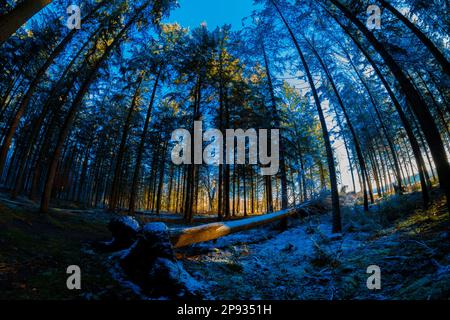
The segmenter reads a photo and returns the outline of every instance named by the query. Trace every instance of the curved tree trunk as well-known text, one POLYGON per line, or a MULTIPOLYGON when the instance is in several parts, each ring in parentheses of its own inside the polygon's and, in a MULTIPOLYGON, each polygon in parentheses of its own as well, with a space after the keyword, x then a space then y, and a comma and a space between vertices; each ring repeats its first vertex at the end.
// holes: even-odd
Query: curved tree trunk
POLYGON ((338 23, 343 30, 352 40, 356 46, 365 57, 374 70, 378 77, 381 81, 393 103, 408 137, 410 143, 417 163, 419 167, 419 173, 421 184, 422 197, 426 208, 430 200, 425 176, 426 168, 425 164, 418 141, 415 136, 413 129, 407 116, 403 110, 403 108, 385 77, 371 56, 367 51, 350 31, 347 27, 342 24, 335 16, 328 12, 333 19, 338 23))
POLYGON ((399 193, 401 193, 402 187, 402 183, 401 179, 400 168, 397 155, 395 149, 394 144, 382 118, 379 108, 371 91, 368 84, 364 79, 360 72, 351 58, 348 52, 344 49, 347 58, 355 72, 358 78, 362 84, 366 91, 379 121, 383 132, 386 138, 393 159, 394 165, 394 170, 397 182, 399 193))
MULTIPOLYGON (((18 108, 14 115, 10 125, 5 135, 0 151, 0 175, 3 170, 5 163, 14 135, 22 117, 33 95, 40 84, 48 68, 52 65, 54 61, 65 48, 73 38, 78 29, 74 29, 70 31, 51 53, 43 65, 39 68, 22 99, 18 108)), ((101 2, 89 13, 85 19, 91 18, 103 4, 103 2, 101 2)), ((43 1, 35 1, 38 2, 45 2, 43 1)))
POLYGON ((329 171, 331 187, 333 220, 333 232, 338 233, 342 231, 339 197, 336 172, 333 151, 331 146, 330 137, 326 124, 325 118, 311 72, 298 42, 293 32, 284 16, 275 1, 276 0, 271 0, 287 29, 293 41, 301 59, 304 68, 312 91, 319 116, 326 150, 328 167, 329 171))
POLYGON ((421 97, 393 57, 389 53, 381 42, 380 43, 369 29, 347 8, 338 0, 329 0, 362 32, 375 49, 378 52, 397 80, 406 99, 416 116, 424 134, 434 160, 439 179, 440 185, 442 189, 445 193, 447 198, 447 206, 450 199, 450 182, 448 178, 450 175, 450 167, 443 142, 439 131, 434 121, 426 102, 421 97))
POLYGON ((366 185, 364 177, 366 171, 366 167, 360 143, 357 135, 345 106, 334 81, 328 68, 319 54, 312 44, 308 40, 308 44, 310 45, 311 49, 318 60, 328 79, 331 85, 345 118, 353 139, 356 152, 359 164, 361 169, 362 179, 364 182, 362 188, 363 188, 364 202, 364 209, 366 212, 369 211, 368 197, 366 185))
POLYGON ((66 117, 60 132, 55 149, 51 158, 41 202, 41 207, 40 209, 42 213, 48 213, 51 195, 57 167, 65 141, 70 132, 71 127, 80 106, 90 86, 97 76, 98 70, 115 47, 119 44, 121 39, 127 31, 134 23, 149 2, 146 2, 143 6, 138 9, 135 14, 125 26, 121 30, 114 39, 112 43, 106 48, 103 54, 91 68, 85 80, 82 84, 72 104, 66 117))
POLYGON ((30 101, 35 91, 40 83, 42 78, 47 70, 51 65, 57 56, 63 51, 66 46, 72 39, 75 33, 76 32, 71 31, 60 43, 53 51, 47 59, 45 63, 39 69, 30 84, 27 90, 22 99, 18 108, 13 117, 10 125, 6 132, 4 140, 0 150, 0 172, 2 172, 4 168, 5 163, 14 135, 24 112, 30 101))
MULTIPOLYGON (((62 85, 64 80, 72 67, 81 54, 92 39, 96 35, 96 31, 89 39, 80 49, 63 72, 58 81, 52 89, 44 106, 41 112, 36 119, 32 127, 30 134, 26 138, 28 141, 28 146, 26 150, 20 160, 19 165, 19 169, 17 174, 14 188, 11 194, 11 196, 13 199, 17 197, 22 190, 23 186, 23 182, 25 174, 25 164, 28 158, 31 154, 32 150, 35 145, 35 142, 42 127, 42 124, 51 106, 51 103, 57 94, 62 85)), ((67 100, 68 91, 63 97, 59 104, 60 106, 67 100)), ((75 81, 75 77, 69 82, 72 86, 75 81)))
POLYGON ((23 25, 32 17, 45 7, 53 1, 51 0, 25 0, 18 5, 10 12, 0 17, 0 46, 7 40, 23 25))
POLYGON ((444 72, 450 77, 450 63, 444 55, 428 37, 415 25, 406 17, 388 2, 384 0, 379 0, 383 7, 384 7, 405 24, 419 39, 427 48, 430 52, 435 58, 441 67, 444 72))

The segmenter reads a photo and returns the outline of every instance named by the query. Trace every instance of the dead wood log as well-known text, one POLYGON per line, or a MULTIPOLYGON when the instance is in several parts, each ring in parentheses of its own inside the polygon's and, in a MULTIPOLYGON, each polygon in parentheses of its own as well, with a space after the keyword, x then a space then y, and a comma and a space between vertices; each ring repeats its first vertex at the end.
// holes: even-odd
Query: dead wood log
POLYGON ((307 202, 300 206, 265 215, 263 215, 235 221, 229 221, 217 223, 212 223, 185 229, 172 229, 171 232, 170 237, 174 248, 182 248, 194 244, 218 239, 227 235, 251 229, 285 219, 297 215, 308 215, 308 207, 313 206, 312 202, 307 202))
POLYGON ((183 265, 176 260, 170 240, 169 235, 169 230, 165 224, 161 223, 151 223, 144 226, 141 231, 137 241, 127 250, 123 251, 119 263, 127 277, 141 288, 145 294, 153 298, 166 297, 172 299, 181 299, 185 300, 198 299, 202 299, 203 286, 194 279, 183 267, 183 265))

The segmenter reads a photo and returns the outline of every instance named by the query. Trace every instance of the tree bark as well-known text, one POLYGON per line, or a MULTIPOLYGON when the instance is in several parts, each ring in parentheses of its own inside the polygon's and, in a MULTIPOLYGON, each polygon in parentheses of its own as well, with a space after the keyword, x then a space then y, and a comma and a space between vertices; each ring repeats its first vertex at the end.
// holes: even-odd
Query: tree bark
POLYGON ((41 207, 40 209, 42 213, 48 213, 52 189, 57 167, 61 154, 64 143, 70 132, 71 127, 80 106, 91 84, 96 78, 98 70, 115 47, 119 44, 121 39, 138 18, 149 2, 147 2, 139 8, 133 16, 117 35, 109 46, 105 50, 103 54, 92 67, 77 93, 66 117, 60 132, 55 149, 53 153, 49 167, 43 194, 41 201, 41 207))
MULTIPOLYGON (((346 120, 347 125, 351 133, 353 140, 355 149, 360 167, 361 168, 362 180, 364 181, 364 175, 366 171, 366 167, 360 143, 357 135, 349 115, 342 99, 335 83, 328 68, 319 54, 312 44, 308 42, 314 54, 318 60, 328 79, 331 85, 346 120)), ((369 210, 367 189, 365 182, 363 185, 364 211, 368 212, 369 210)))
MULTIPOLYGON (((80 49, 65 69, 56 85, 53 87, 51 92, 42 110, 34 123, 30 134, 27 138, 28 142, 28 146, 21 159, 19 165, 19 169, 18 173, 16 177, 16 183, 11 195, 13 199, 17 197, 22 190, 23 186, 23 181, 25 173, 24 170, 24 166, 27 159, 31 153, 34 146, 37 138, 42 126, 42 124, 51 106, 51 103, 57 94, 66 76, 74 64, 88 44, 96 34, 96 31, 89 39, 80 49)), ((72 80, 69 82, 70 86, 67 90, 62 99, 58 101, 60 106, 62 106, 66 100, 69 93, 70 87, 74 84, 75 80, 75 75, 72 80)))
MULTIPOLYGON (((384 47, 356 16, 351 13, 348 9, 337 0, 329 0, 338 7, 351 22, 362 32, 375 49, 381 56, 392 73, 400 84, 400 88, 412 109, 419 120, 421 127, 424 133, 437 168, 439 178, 442 188, 446 194, 448 199, 450 199, 450 189, 447 180, 450 175, 450 169, 442 140, 438 130, 428 109, 425 103, 401 69, 397 63, 384 47)), ((391 97, 402 121, 406 131, 415 155, 418 160, 423 164, 423 158, 421 155, 420 148, 418 144, 408 120, 401 106, 384 78, 374 62, 370 62, 383 82, 391 97)), ((429 198, 428 192, 423 183, 425 177, 421 176, 422 186, 422 193, 425 205, 427 205, 429 198)), ((364 55, 372 61, 373 61, 368 53, 364 55)), ((357 40, 355 44, 362 48, 357 40)), ((345 33, 350 34, 350 32, 345 33)))
POLYGON ((185 247, 194 244, 214 240, 230 234, 255 228, 288 218, 296 216, 299 214, 307 214, 307 210, 311 203, 306 203, 296 208, 288 209, 266 215, 219 223, 208 224, 186 229, 178 230, 171 233, 171 240, 174 247, 179 248, 185 247))
POLYGON ((137 153, 137 157, 131 190, 129 210, 129 215, 134 215, 136 207, 136 198, 137 194, 138 182, 141 170, 143 154, 144 153, 145 143, 152 114, 154 102, 156 96, 156 92, 158 87, 160 78, 162 71, 162 66, 159 71, 155 80, 151 97, 147 112, 146 118, 144 126, 142 133, 140 142, 137 153))
MULTIPOLYGON (((271 100, 272 117, 274 122, 275 128, 280 129, 281 125, 280 117, 278 112, 277 107, 274 88, 267 55, 264 40, 261 39, 264 60, 268 82, 271 100)), ((288 206, 287 176, 286 174, 285 151, 282 135, 280 135, 279 148, 280 173, 281 183, 281 197, 282 209, 286 209, 288 206)))
POLYGON ((406 17, 393 6, 385 0, 379 0, 383 7, 384 7, 405 24, 417 37, 427 48, 437 61, 441 67, 444 72, 450 77, 450 63, 444 55, 428 37, 415 25, 406 17))
POLYGON ((123 159, 125 155, 126 144, 128 139, 129 132, 131 128, 131 124, 134 113, 137 106, 137 102, 140 95, 142 83, 145 75, 141 74, 138 82, 136 90, 133 96, 132 101, 127 114, 124 125, 122 133, 121 141, 117 155, 111 192, 109 208, 112 211, 116 211, 117 207, 119 196, 120 183, 119 183, 122 173, 123 159))
MULTIPOLYGON (((73 38, 77 31, 77 28, 70 31, 51 53, 42 66, 38 70, 22 99, 18 108, 7 131, 0 150, 0 173, 3 171, 6 159, 15 133, 22 117, 33 95, 40 83, 47 70, 59 55, 66 47, 73 38)), ((88 15, 85 19, 89 19, 104 3, 99 3, 88 15)), ((23 4, 25 5, 29 2, 42 3, 50 1, 27 1, 23 4)), ((2 30, 1 26, 0 30, 2 30)))
POLYGON ((24 0, 19 4, 10 12, 1 16, 0 19, 0 46, 6 41, 23 25, 32 17, 49 4, 54 1, 50 0, 24 0))
POLYGON ((293 32, 284 16, 275 1, 276 0, 271 0, 287 29, 293 41, 301 59, 304 68, 312 91, 319 116, 319 118, 321 125, 323 137, 326 149, 328 166, 330 178, 332 199, 333 225, 333 233, 338 233, 342 231, 341 215, 340 210, 339 195, 337 183, 337 178, 334 157, 329 134, 318 94, 314 82, 311 72, 298 42, 293 32))

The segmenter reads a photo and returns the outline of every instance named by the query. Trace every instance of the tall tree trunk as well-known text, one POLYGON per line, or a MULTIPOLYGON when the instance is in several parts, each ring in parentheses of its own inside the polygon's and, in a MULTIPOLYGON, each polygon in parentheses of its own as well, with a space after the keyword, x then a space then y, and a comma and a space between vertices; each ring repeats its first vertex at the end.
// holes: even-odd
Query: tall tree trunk
POLYGON ((82 202, 82 198, 85 188, 85 183, 87 175, 89 156, 91 146, 89 145, 86 149, 86 153, 85 153, 82 165, 81 174, 80 178, 78 191, 76 196, 76 200, 79 204, 80 203, 82 202))
POLYGON ((162 66, 157 75, 155 80, 151 97, 147 112, 146 118, 144 126, 142 133, 140 142, 137 153, 137 157, 136 161, 135 168, 131 190, 129 210, 129 215, 134 215, 136 207, 136 199, 138 186, 138 182, 141 170, 143 154, 144 152, 146 139, 151 118, 153 107, 160 78, 162 71, 162 66))
MULTIPOLYGON (((274 122, 275 128, 280 129, 281 124, 280 117, 278 112, 271 72, 265 46, 263 38, 261 42, 264 59, 265 66, 268 82, 271 100, 271 107, 272 117, 274 122)), ((287 179, 286 171, 285 154, 285 149, 283 139, 281 134, 279 144, 279 155, 280 167, 281 189, 281 197, 282 209, 288 209, 288 202, 287 179)))
MULTIPOLYGON (((422 120, 421 127, 426 130, 427 123, 429 123, 436 128, 430 114, 426 115, 427 111, 425 105, 419 95, 419 101, 415 101, 418 95, 411 83, 407 79, 396 62, 389 54, 383 46, 358 19, 351 14, 351 12, 338 2, 334 0, 329 0, 335 3, 339 4, 339 8, 360 30, 364 30, 364 34, 369 41, 373 45, 377 52, 381 53, 384 60, 400 84, 406 99, 413 109, 417 109, 416 115, 425 114, 425 120, 422 120), (409 96, 410 92, 413 92, 414 98, 409 96)), ((417 161, 424 168, 424 161, 421 153, 419 144, 416 139, 410 123, 401 105, 390 86, 370 54, 364 49, 360 43, 352 34, 349 29, 342 24, 333 14, 330 14, 343 29, 348 36, 352 39, 357 47, 364 55, 376 72, 386 89, 393 102, 396 109, 407 134, 413 151, 417 161)), ((440 150, 439 143, 437 141, 438 146, 434 147, 438 151, 435 151, 435 155, 441 163, 444 161, 444 165, 441 174, 443 178, 448 171, 450 174, 450 168, 445 169, 446 156, 444 151, 444 156, 440 150)), ((420 176, 422 189, 422 195, 425 207, 429 202, 429 195, 423 171, 420 176)), ((432 142, 432 136, 436 135, 435 129, 434 132, 428 134, 432 142)), ((448 190, 448 186, 444 186, 444 190, 448 190)), ((442 148, 443 150, 443 144, 441 139, 442 148)))
POLYGON ((273 191, 272 184, 272 180, 271 176, 266 176, 264 177, 265 183, 266 201, 266 205, 267 213, 271 213, 274 211, 273 204, 273 194, 272 196, 273 191))
POLYGON ((32 17, 45 7, 53 1, 51 0, 25 0, 20 3, 10 12, 0 16, 0 46, 6 41, 23 25, 32 17))
POLYGON ((333 222, 333 233, 339 233, 342 229, 338 188, 334 157, 329 134, 326 124, 325 118, 320 101, 311 72, 298 42, 290 26, 274 0, 271 0, 284 23, 292 39, 299 54, 312 91, 319 116, 319 119, 321 124, 323 137, 326 149, 328 166, 330 178, 332 200, 333 222))
MULTIPOLYGON (((224 167, 223 184, 223 216, 226 218, 230 218, 230 176, 231 178, 230 171, 230 165, 232 165, 228 163, 226 152, 226 146, 224 149, 224 156, 223 158, 225 163, 224 167)), ((228 92, 225 87, 224 104, 224 108, 225 106, 224 112, 225 128, 223 129, 228 129, 230 126, 230 114, 228 98, 228 92)))
MULTIPOLYGON (((54 61, 70 42, 77 31, 77 28, 70 31, 51 53, 42 66, 38 70, 24 95, 8 129, 7 129, 3 143, 0 149, 0 173, 3 171, 6 159, 15 133, 21 119, 32 97, 42 80, 48 68, 52 65, 54 61)), ((93 16, 96 11, 104 4, 100 2, 88 15, 85 19, 88 19, 93 16)), ((34 1, 37 3, 45 3, 50 1, 34 1)), ((25 4, 29 2, 35 2, 33 1, 25 1, 25 4)), ((2 30, 1 26, 0 30, 2 30)))
MULTIPOLYGON (((190 223, 193 221, 194 213, 194 207, 196 203, 196 196, 197 188, 196 188, 198 176, 198 165, 195 164, 194 152, 191 152, 191 163, 188 167, 188 174, 186 184, 186 194, 184 208, 184 216, 186 221, 190 223)), ((201 91, 202 83, 202 77, 199 73, 195 87, 193 91, 194 99, 191 133, 192 137, 195 129, 195 122, 200 120, 201 91)), ((194 150, 194 139, 191 139, 191 150, 194 150)))
POLYGON ((162 196, 162 191, 164 183, 165 171, 165 157, 167 150, 167 142, 166 142, 161 153, 160 166, 160 174, 159 178, 157 194, 156 209, 156 214, 159 215, 161 210, 162 196))
POLYGON ((58 163, 60 159, 61 152, 65 141, 70 132, 71 127, 73 122, 85 96, 88 91, 90 86, 97 76, 98 70, 112 51, 120 42, 127 31, 139 17, 149 2, 147 2, 138 9, 132 17, 117 35, 109 46, 105 50, 101 57, 95 62, 81 86, 72 104, 66 117, 60 132, 55 149, 53 153, 49 167, 43 195, 41 201, 41 212, 46 213, 48 212, 52 189, 58 163))
POLYGON ((401 195, 402 185, 400 174, 400 168, 398 160, 395 149, 394 144, 385 124, 383 120, 377 104, 370 88, 351 58, 348 52, 344 49, 345 54, 356 74, 358 78, 364 87, 368 95, 376 114, 379 121, 384 134, 388 143, 389 148, 391 152, 394 163, 394 170, 397 181, 398 188, 397 190, 401 195))
POLYGON ((243 181, 243 189, 244 211, 244 215, 245 217, 248 216, 247 207, 247 187, 246 174, 246 170, 247 168, 244 164, 243 169, 243 173, 242 177, 243 181))
POLYGON ((137 102, 141 92, 141 85, 144 78, 143 73, 138 81, 136 90, 133 96, 132 101, 127 114, 122 133, 121 142, 118 150, 114 173, 114 176, 112 184, 112 189, 110 197, 110 210, 113 211, 117 209, 118 200, 119 196, 120 183, 119 182, 121 178, 122 174, 123 159, 125 154, 126 145, 131 127, 131 123, 137 106, 137 102))
MULTIPOLYGON (((357 135, 349 115, 341 97, 334 80, 328 68, 323 60, 313 45, 308 41, 309 44, 314 54, 318 60, 323 69, 336 97, 346 120, 347 125, 351 133, 353 140, 355 149, 357 156, 358 162, 360 166, 362 174, 362 179, 364 182, 364 175, 366 171, 366 167, 360 143, 357 135)), ((366 185, 367 184, 363 183, 363 189, 364 209, 367 213, 369 210, 368 197, 366 185)))
POLYGON ((383 7, 384 7, 388 10, 396 17, 404 23, 417 37, 426 47, 435 58, 441 67, 444 72, 450 77, 450 63, 444 55, 428 37, 415 25, 406 17, 393 6, 388 2, 384 0, 379 0, 383 7))
MULTIPOLYGON (((39 115, 33 125, 30 134, 26 139, 28 140, 28 146, 21 159, 19 165, 19 170, 17 175, 16 180, 15 186, 11 195, 13 199, 17 197, 22 190, 23 186, 23 181, 25 173, 24 168, 25 163, 27 159, 31 153, 45 118, 46 117, 51 106, 51 102, 54 102, 55 97, 61 87, 66 76, 79 57, 86 47, 96 34, 96 31, 85 43, 80 49, 63 72, 59 79, 57 83, 52 89, 46 102, 39 115)), ((66 92, 58 102, 59 106, 63 105, 67 98, 71 88, 75 82, 76 77, 73 76, 72 80, 68 82, 68 87, 66 92)))
POLYGON ((53 136, 56 128, 56 124, 59 119, 58 114, 53 114, 48 123, 41 146, 40 146, 36 160, 34 163, 34 168, 32 168, 32 176, 33 176, 31 185, 30 194, 29 196, 31 200, 36 201, 38 200, 41 180, 41 176, 44 166, 47 162, 46 156, 48 151, 50 147, 50 143, 53 136))
MULTIPOLYGON (((305 203, 308 199, 307 189, 306 178, 306 173, 305 166, 304 157, 302 153, 299 153, 299 159, 301 174, 301 182, 303 194, 303 200, 305 203)), ((299 149, 300 151, 300 148, 299 149)))

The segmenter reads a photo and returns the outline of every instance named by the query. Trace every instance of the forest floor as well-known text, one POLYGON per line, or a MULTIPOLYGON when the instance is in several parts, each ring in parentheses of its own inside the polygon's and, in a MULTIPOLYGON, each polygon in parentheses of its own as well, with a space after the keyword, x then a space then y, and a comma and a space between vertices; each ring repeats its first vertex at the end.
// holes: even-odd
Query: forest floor
POLYGON ((40 215, 37 208, 25 206, 15 206, 11 201, 6 203, 0 200, 0 300, 10 299, 52 300, 97 299, 139 299, 134 291, 117 283, 109 268, 104 262, 109 257, 105 254, 92 254, 87 243, 91 241, 102 241, 112 238, 107 228, 107 224, 111 216, 101 212, 72 212, 64 210, 55 211, 48 215, 40 215), (66 271, 69 265, 80 265, 82 276, 82 291, 71 291, 67 289, 66 282, 68 275, 66 271))
MULTIPOLYGON (((274 226, 251 230, 177 251, 177 256, 194 278, 204 286, 205 297, 211 299, 450 299, 450 245, 446 237, 448 215, 442 197, 434 193, 435 202, 426 212, 420 208, 420 194, 412 194, 385 200, 372 207, 370 214, 363 214, 358 207, 348 206, 343 208, 344 232, 340 237, 332 236, 330 231, 331 219, 329 215, 314 216, 290 222, 290 228, 283 232, 274 226), (379 265, 382 273, 382 289, 378 291, 369 291, 366 285, 367 276, 366 271, 369 265, 379 265)), ((143 298, 133 290, 133 285, 124 285, 111 270, 111 264, 108 254, 93 253, 87 242, 105 240, 111 237, 107 229, 107 224, 111 216, 101 211, 58 210, 49 215, 39 215, 35 207, 19 206, 0 198, 0 299, 113 299, 134 300, 143 298), (69 291, 66 286, 66 270, 69 265, 80 265, 82 273, 82 291, 69 291)))
POLYGON ((419 208, 420 194, 412 194, 400 197, 393 197, 373 207, 370 214, 365 214, 354 208, 344 208, 344 235, 336 237, 331 234, 331 216, 326 215, 310 217, 298 222, 285 232, 277 233, 276 229, 268 230, 259 229, 222 238, 215 243, 205 243, 196 246, 203 251, 201 255, 184 254, 184 266, 198 280, 205 283, 212 297, 216 299, 281 299, 286 300, 381 299, 446 299, 450 299, 450 245, 447 239, 448 214, 442 196, 426 211, 419 208), (381 268, 381 290, 372 291, 367 289, 367 268, 374 264, 381 268))

